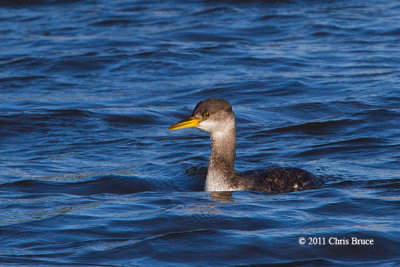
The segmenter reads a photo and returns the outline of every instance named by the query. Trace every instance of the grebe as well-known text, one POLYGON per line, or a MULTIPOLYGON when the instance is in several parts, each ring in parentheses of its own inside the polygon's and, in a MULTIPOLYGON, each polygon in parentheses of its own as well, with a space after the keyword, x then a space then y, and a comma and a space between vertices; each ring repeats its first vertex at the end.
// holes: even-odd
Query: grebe
POLYGON ((273 167, 263 170, 250 171, 240 174, 235 172, 234 167, 236 152, 236 122, 233 110, 231 105, 228 101, 220 99, 208 99, 197 104, 191 116, 187 119, 172 125, 168 130, 176 130, 195 127, 203 131, 209 132, 212 140, 212 149, 205 186, 205 191, 254 191, 276 193, 280 193, 319 188, 323 183, 322 179, 307 171, 297 168, 289 168, 273 167))

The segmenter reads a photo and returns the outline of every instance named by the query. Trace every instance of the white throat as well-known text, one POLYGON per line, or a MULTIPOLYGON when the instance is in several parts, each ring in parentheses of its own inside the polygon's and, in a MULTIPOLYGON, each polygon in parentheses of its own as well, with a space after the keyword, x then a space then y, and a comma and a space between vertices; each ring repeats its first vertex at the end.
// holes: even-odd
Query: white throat
POLYGON ((210 131, 212 143, 212 153, 210 158, 208 171, 205 186, 205 191, 234 191, 235 189, 230 182, 235 174, 234 169, 234 165, 236 153, 236 125, 234 115, 229 120, 224 122, 224 125, 219 125, 219 127, 215 127, 212 131, 210 131))

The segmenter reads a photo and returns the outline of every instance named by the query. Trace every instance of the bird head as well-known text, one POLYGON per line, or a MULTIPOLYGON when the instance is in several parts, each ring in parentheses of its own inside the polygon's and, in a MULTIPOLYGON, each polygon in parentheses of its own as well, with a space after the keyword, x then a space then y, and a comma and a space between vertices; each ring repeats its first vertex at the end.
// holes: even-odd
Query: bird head
POLYGON ((231 104, 228 101, 220 99, 210 99, 199 102, 195 108, 191 116, 188 118, 171 126, 168 130, 176 130, 194 127, 206 132, 213 133, 222 133, 226 131, 231 128, 235 128, 235 119, 231 104))

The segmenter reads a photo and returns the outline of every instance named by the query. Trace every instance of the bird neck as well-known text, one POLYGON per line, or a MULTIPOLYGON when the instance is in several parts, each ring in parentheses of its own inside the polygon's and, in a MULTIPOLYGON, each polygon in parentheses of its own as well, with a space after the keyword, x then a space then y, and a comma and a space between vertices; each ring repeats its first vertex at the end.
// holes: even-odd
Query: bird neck
POLYGON ((223 131, 211 132, 212 148, 212 153, 210 159, 206 182, 206 191, 230 191, 234 189, 232 189, 231 180, 235 175, 234 167, 236 154, 236 127, 234 119, 232 125, 228 125, 223 131))

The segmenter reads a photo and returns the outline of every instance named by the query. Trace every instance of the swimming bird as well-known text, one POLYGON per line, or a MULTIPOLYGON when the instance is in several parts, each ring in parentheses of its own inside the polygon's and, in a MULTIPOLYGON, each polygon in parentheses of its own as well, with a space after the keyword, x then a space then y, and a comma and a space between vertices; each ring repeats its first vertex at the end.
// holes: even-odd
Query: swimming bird
POLYGON ((237 140, 236 131, 236 119, 231 105, 228 101, 221 99, 214 99, 212 98, 198 103, 191 116, 187 119, 172 125, 168 130, 176 130, 195 127, 210 134, 212 142, 212 152, 210 157, 208 170, 205 185, 205 191, 254 191, 276 193, 290 192, 301 190, 315 189, 322 185, 322 179, 307 171, 297 168, 293 168, 273 167, 261 170, 249 171, 242 174, 236 173, 234 167, 236 155, 236 144, 237 140))

